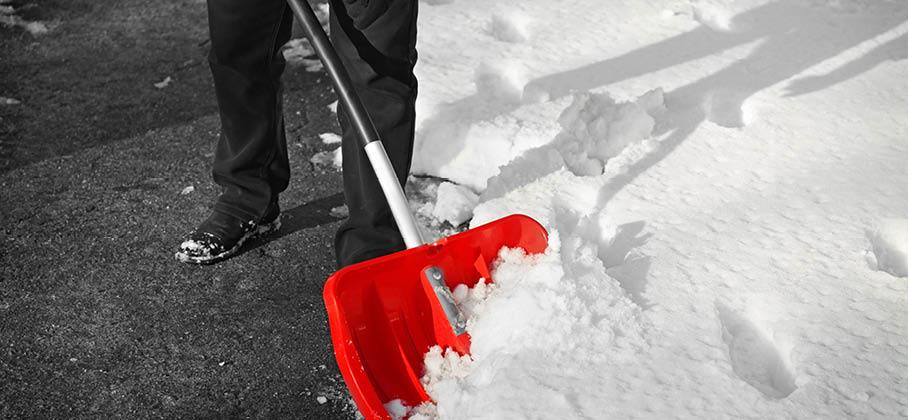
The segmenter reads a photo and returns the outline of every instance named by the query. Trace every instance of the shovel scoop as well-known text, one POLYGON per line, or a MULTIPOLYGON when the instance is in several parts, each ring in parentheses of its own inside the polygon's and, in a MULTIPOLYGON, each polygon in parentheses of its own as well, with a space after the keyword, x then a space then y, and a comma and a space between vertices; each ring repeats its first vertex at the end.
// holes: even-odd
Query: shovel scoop
POLYGON ((310 6, 297 0, 287 0, 331 77, 341 104, 347 112, 377 177, 407 248, 403 251, 345 267, 329 278, 323 291, 335 355, 339 369, 360 412, 368 419, 391 419, 384 404, 397 400, 407 406, 414 407, 431 399, 421 383, 424 355, 433 345, 468 355, 471 340, 466 330, 466 322, 450 291, 462 284, 472 288, 481 278, 491 283, 491 265, 502 247, 521 248, 530 254, 543 252, 547 245, 547 233, 541 225, 526 215, 512 215, 443 239, 427 244, 409 208, 405 195, 372 122, 353 88, 350 79, 310 6))

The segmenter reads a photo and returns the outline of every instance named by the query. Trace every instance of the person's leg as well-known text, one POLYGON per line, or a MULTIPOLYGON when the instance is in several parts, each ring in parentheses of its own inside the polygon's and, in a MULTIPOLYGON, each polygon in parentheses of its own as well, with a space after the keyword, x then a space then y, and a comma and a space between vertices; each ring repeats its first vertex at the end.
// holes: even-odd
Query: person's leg
POLYGON ((208 12, 211 47, 209 58, 221 120, 221 132, 215 155, 212 174, 215 182, 222 187, 222 193, 216 201, 212 214, 182 242, 176 256, 179 261, 197 263, 213 263, 228 257, 237 251, 247 238, 279 227, 278 195, 287 187, 290 172, 283 123, 281 86, 280 79, 285 63, 279 48, 289 40, 292 27, 292 13, 284 0, 208 0, 208 12))
POLYGON ((215 206, 215 211, 244 219, 259 219, 287 186, 290 172, 283 124, 281 76, 285 63, 279 48, 289 40, 292 26, 292 13, 284 0, 208 0, 208 7, 211 47, 209 58, 221 120, 221 133, 212 170, 214 181, 224 189, 215 206))
MULTIPOLYGON (((355 88, 377 128, 401 184, 405 185, 412 159, 417 83, 413 70, 417 58, 415 45, 416 39, 417 0, 331 0, 330 30, 332 42, 351 77, 355 88)), ((400 250, 405 246, 373 170, 343 108, 338 107, 338 116, 343 134, 343 176, 345 197, 349 210, 349 217, 338 230, 335 240, 336 261, 340 267, 400 250)))

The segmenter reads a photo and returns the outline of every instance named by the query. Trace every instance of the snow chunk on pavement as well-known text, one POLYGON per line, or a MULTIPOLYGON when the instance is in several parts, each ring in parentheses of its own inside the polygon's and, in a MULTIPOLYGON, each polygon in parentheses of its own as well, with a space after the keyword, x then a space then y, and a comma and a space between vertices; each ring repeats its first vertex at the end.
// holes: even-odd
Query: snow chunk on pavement
POLYGON ((908 277, 908 219, 885 219, 878 226, 875 231, 870 234, 870 239, 872 244, 873 252, 876 258, 878 269, 889 273, 897 277, 908 277))
POLYGON ((455 226, 461 225, 472 217, 472 212, 479 200, 479 196, 467 187, 448 182, 444 182, 438 186, 436 200, 434 207, 433 216, 440 221, 446 221, 455 226))
POLYGON ((342 148, 338 146, 335 150, 318 152, 310 158, 310 162, 317 166, 327 166, 332 165, 338 169, 342 168, 342 163, 343 159, 342 154, 342 148))
POLYGON ((320 138, 324 144, 334 144, 339 143, 341 142, 341 138, 338 134, 332 133, 323 133, 319 135, 320 138))
POLYGON ((296 39, 292 39, 285 44, 282 51, 285 60, 293 64, 294 63, 300 62, 307 57, 315 56, 315 52, 307 38, 298 38, 296 39))
POLYGON ((169 76, 168 76, 159 82, 154 83, 154 86, 159 89, 162 89, 168 87, 173 81, 173 79, 169 76))

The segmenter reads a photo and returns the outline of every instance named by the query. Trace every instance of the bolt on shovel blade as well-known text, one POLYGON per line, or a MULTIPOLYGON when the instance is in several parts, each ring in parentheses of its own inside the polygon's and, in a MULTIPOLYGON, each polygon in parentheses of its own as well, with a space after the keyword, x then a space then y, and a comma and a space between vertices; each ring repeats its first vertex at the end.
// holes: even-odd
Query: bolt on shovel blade
POLYGON ((390 419, 383 404, 398 399, 408 406, 413 407, 430 400, 420 381, 423 371, 423 357, 430 347, 437 345, 465 354, 469 353, 469 334, 456 335, 441 303, 423 274, 427 268, 434 267, 443 271, 445 284, 451 290, 462 284, 473 287, 482 277, 491 282, 490 267, 502 247, 521 248, 528 253, 542 253, 547 245, 547 231, 537 222, 526 215, 512 215, 435 242, 343 268, 328 278, 324 292, 335 355, 339 368, 359 410, 368 419, 390 419))

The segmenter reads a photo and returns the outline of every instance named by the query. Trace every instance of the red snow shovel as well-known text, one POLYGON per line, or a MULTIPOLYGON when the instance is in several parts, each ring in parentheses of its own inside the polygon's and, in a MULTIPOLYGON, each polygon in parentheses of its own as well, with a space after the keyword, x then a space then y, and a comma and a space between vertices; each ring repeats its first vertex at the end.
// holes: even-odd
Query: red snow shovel
POLYGON ((472 287, 482 278, 491 281, 490 266, 502 247, 519 247, 530 253, 543 252, 547 245, 547 233, 541 225, 527 216, 512 215, 429 244, 425 243, 374 126, 353 89, 349 77, 310 6, 297 0, 287 0, 331 77, 342 105, 351 118, 385 195, 408 249, 403 251, 346 267, 333 274, 326 283, 324 295, 335 354, 340 371, 361 413, 368 419, 391 419, 383 404, 396 400, 411 408, 430 400, 420 381, 423 371, 423 357, 430 347, 437 345, 465 354, 469 353, 470 339, 465 330, 465 320, 454 301, 451 290, 461 284, 472 287))

